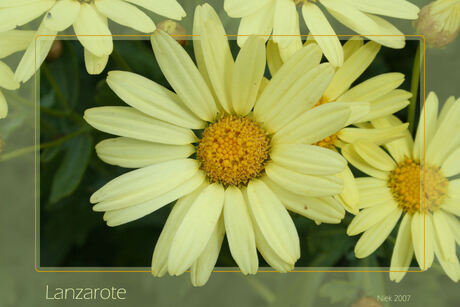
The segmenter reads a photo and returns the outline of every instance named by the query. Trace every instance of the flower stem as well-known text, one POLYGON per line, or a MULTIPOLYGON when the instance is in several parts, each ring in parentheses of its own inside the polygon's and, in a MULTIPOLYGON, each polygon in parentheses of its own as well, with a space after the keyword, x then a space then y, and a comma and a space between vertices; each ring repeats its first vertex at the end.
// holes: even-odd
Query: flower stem
POLYGON ((419 90, 420 75, 421 61, 422 60, 421 55, 421 43, 417 49, 414 61, 412 75, 411 84, 411 88, 412 98, 411 98, 408 112, 408 116, 409 130, 412 136, 415 130, 415 117, 416 107, 419 90))
MULTIPOLYGON (((37 149, 38 150, 57 146, 88 131, 88 127, 84 127, 79 130, 76 131, 56 140, 46 143, 40 144, 37 149)), ((31 145, 33 146, 29 146, 15 150, 11 152, 7 153, 0 157, 0 162, 2 162, 10 160, 16 158, 25 154, 30 153, 35 151, 35 145, 31 145)))

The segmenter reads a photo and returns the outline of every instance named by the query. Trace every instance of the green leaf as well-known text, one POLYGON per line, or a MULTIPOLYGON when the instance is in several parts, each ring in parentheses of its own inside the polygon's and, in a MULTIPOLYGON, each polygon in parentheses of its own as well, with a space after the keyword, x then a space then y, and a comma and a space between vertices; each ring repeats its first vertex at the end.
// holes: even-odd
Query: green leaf
POLYGON ((86 134, 77 137, 71 140, 67 144, 68 146, 63 160, 55 174, 53 179, 50 197, 50 202, 55 203, 65 197, 70 195, 78 186, 83 176, 88 165, 92 149, 92 138, 86 134))
POLYGON ((61 147, 59 146, 54 146, 56 147, 51 147, 44 149, 42 153, 41 154, 41 158, 40 156, 41 162, 47 163, 53 160, 61 150, 61 147))

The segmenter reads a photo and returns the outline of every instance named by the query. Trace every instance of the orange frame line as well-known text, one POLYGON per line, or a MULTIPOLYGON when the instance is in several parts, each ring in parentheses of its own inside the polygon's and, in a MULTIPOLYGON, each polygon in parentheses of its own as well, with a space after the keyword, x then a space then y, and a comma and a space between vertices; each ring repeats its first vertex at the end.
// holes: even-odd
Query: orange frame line
MULTIPOLYGON (((150 37, 150 34, 128 35, 81 35, 57 34, 55 35, 36 35, 34 42, 35 46, 34 51, 35 55, 34 66, 35 70, 34 77, 34 128, 35 132, 34 139, 34 195, 34 271, 41 273, 151 273, 151 270, 40 270, 37 265, 37 151, 37 60, 37 40, 41 37, 71 37, 78 38, 78 36, 91 37, 150 37)), ((427 270, 426 265, 426 209, 424 205, 424 227, 423 231, 424 235, 424 268, 419 270, 294 270, 287 273, 327 273, 325 272, 349 273, 353 272, 360 273, 382 273, 399 272, 403 273, 418 272, 423 272, 427 270)), ((424 35, 358 35, 354 34, 346 35, 255 35, 264 37, 268 36, 293 37, 327 36, 344 37, 420 37, 423 41, 423 101, 425 104, 426 98, 426 39, 424 35)), ((426 115, 423 111, 424 119, 424 164, 426 164, 426 115)), ((211 272, 220 273, 237 273, 242 271, 238 270, 214 270, 211 272)), ((258 270, 258 273, 279 273, 275 270, 258 270)), ((174 37, 198 37, 201 35, 170 35, 174 37)), ((249 36, 251 35, 227 35, 226 33, 225 37, 249 36)), ((425 183, 425 175, 424 177, 424 185, 425 183)), ((185 271, 190 273, 190 270, 185 271)))

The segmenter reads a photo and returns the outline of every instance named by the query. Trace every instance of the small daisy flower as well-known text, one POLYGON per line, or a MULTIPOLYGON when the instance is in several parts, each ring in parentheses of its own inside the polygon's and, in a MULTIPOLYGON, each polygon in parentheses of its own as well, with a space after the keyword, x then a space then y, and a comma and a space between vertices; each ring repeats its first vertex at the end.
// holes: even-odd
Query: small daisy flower
MULTIPOLYGON (((243 0, 225 0, 224 7, 230 17, 241 18, 238 35, 249 35, 253 34, 266 35, 273 33, 275 41, 283 48, 299 49, 301 45, 300 37, 283 37, 283 35, 296 36, 300 34, 297 6, 301 6, 303 19, 312 35, 327 35, 325 36, 316 36, 317 41, 330 63, 336 66, 341 66, 345 60, 340 42, 329 22, 318 4, 322 5, 328 12, 340 22, 357 33, 365 36, 385 46, 393 48, 403 48, 405 43, 404 37, 381 37, 371 35, 402 35, 402 33, 390 23, 375 15, 380 15, 410 20, 417 19, 419 11, 418 7, 405 0, 253 0, 249 1, 243 0)), ((246 37, 240 36, 237 41, 240 45, 245 41, 246 37)))
POLYGON ((155 55, 161 69, 175 93, 141 76, 126 72, 110 72, 107 81, 112 90, 132 107, 102 107, 86 110, 84 118, 94 128, 122 137, 103 141, 96 148, 99 157, 108 163, 137 169, 114 179, 91 196, 95 211, 103 211, 108 226, 117 226, 140 218, 172 202, 177 201, 156 244, 152 262, 152 271, 155 276, 179 275, 190 268, 192 281, 196 287, 206 283, 216 263, 224 235, 226 233, 231 253, 243 274, 255 274, 258 269, 257 249, 272 267, 281 272, 291 271, 300 255, 299 237, 288 210, 324 223, 339 223, 346 213, 336 197, 343 189, 343 182, 335 175, 343 171, 347 161, 337 153, 312 144, 341 129, 352 115, 349 106, 343 103, 329 104, 313 108, 333 77, 334 70, 331 64, 320 64, 321 52, 317 46, 311 46, 300 51, 281 67, 276 76, 261 89, 266 64, 265 43, 263 39, 253 36, 247 39, 234 62, 224 29, 215 11, 209 5, 197 6, 194 22, 194 31, 198 36, 194 42, 197 68, 187 53, 172 37, 159 30, 152 35, 152 44, 155 55))
POLYGON ((458 35, 460 31, 460 0, 438 0, 432 2, 424 7, 420 12, 418 20, 415 23, 415 27, 417 32, 424 35, 427 43, 432 47, 436 48, 440 48, 445 46, 452 42, 458 35))
MULTIPOLYGON (((48 35, 52 36, 72 26, 78 39, 85 48, 85 61, 88 74, 98 74, 105 68, 108 58, 113 49, 113 43, 108 24, 108 19, 122 25, 144 33, 152 33, 155 29, 155 25, 148 15, 141 11, 137 6, 169 18, 179 20, 185 16, 185 12, 176 0, 152 0, 148 1, 142 0, 21 0, 17 1, 5 0, 0 0, 0 32, 11 30, 23 25, 43 15, 45 15, 37 31, 37 35, 48 35)), ((31 41, 29 46, 16 71, 16 79, 21 82, 27 81, 34 73, 35 41, 31 41)), ((44 39, 37 49, 37 67, 39 67, 46 57, 52 45, 53 39, 44 39)))
MULTIPOLYGON (((343 51, 345 58, 344 64, 335 71, 333 79, 321 97, 317 102, 316 106, 328 103, 340 102, 349 104, 352 110, 352 115, 346 127, 319 141, 316 145, 336 151, 346 144, 361 141, 371 142, 380 145, 404 136, 408 125, 404 124, 385 128, 374 128, 366 122, 390 115, 406 107, 412 94, 404 90, 398 88, 404 81, 404 75, 400 73, 389 73, 378 75, 352 87, 351 86, 371 64, 382 46, 372 41, 364 44, 363 39, 354 37, 344 44, 343 51)), ((344 181, 344 189, 340 196, 346 210, 354 214, 358 213, 359 194, 351 171, 347 166, 340 176, 344 181)), ((283 62, 278 45, 270 39, 267 50, 267 61, 271 72, 274 76, 283 62)), ((309 40, 304 48, 317 43, 313 40, 309 40)))
MULTIPOLYGON (((431 92, 426 100, 414 142, 408 131, 405 138, 394 141, 385 145, 387 152, 373 143, 356 143, 342 148, 342 154, 355 166, 372 177, 356 178, 360 194, 360 206, 363 210, 354 218, 347 230, 348 235, 363 234, 356 244, 355 251, 356 257, 363 258, 374 252, 384 241, 402 216, 391 260, 390 279, 398 282, 403 278, 411 263, 414 254, 421 269, 427 269, 431 267, 435 255, 446 273, 452 280, 457 281, 460 277, 460 266, 456 253, 456 242, 460 245, 460 223, 457 217, 460 215, 460 179, 454 179, 460 172, 460 137, 458 133, 460 126, 460 100, 449 98, 438 117, 438 97, 431 92)), ((396 117, 391 116, 371 121, 375 127, 390 127, 401 123, 396 117)))

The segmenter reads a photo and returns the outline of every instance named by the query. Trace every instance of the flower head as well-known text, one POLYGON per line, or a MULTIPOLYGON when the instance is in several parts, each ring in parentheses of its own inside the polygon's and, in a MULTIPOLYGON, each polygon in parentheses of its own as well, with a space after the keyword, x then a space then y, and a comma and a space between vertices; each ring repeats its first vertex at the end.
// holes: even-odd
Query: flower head
MULTIPOLYGON (((430 93, 426 101, 414 141, 407 130, 405 138, 388 143, 385 146, 389 154, 379 147, 369 143, 357 143, 345 146, 342 152, 352 164, 372 177, 357 178, 357 182, 361 197, 359 207, 363 209, 353 220, 346 231, 350 236, 363 233, 355 248, 355 255, 360 258, 366 257, 377 249, 391 232, 402 215, 391 262, 390 279, 400 281, 409 267, 414 254, 421 269, 430 268, 435 255, 448 276, 456 282, 460 277, 460 265, 455 250, 455 244, 460 242, 459 237, 460 222, 456 216, 460 216, 460 197, 458 193, 459 180, 454 177, 460 173, 460 138, 458 134, 460 110, 460 101, 450 97, 438 116, 438 99, 434 93, 430 93)), ((375 127, 389 127, 401 123, 397 118, 392 116, 371 121, 375 127)))
MULTIPOLYGON (((412 94, 404 90, 397 88, 404 82, 404 75, 400 73, 387 73, 376 76, 356 85, 352 86, 355 82, 372 63, 380 50, 381 46, 373 41, 365 43, 362 38, 354 37, 344 44, 343 51, 345 58, 344 64, 334 72, 334 76, 322 96, 317 100, 315 107, 326 104, 339 102, 351 105, 352 115, 346 127, 318 141, 315 145, 336 151, 346 144, 362 141, 371 142, 380 145, 404 136, 408 124, 402 124, 384 128, 377 128, 367 125, 369 121, 390 115, 406 107, 412 94)), ((344 181, 345 187, 340 197, 347 211, 356 214, 358 210, 359 194, 351 171, 348 167, 339 175, 344 181)), ((275 75, 283 62, 280 52, 279 45, 270 40, 268 44, 267 58, 270 72, 275 75)), ((310 39, 303 48, 317 44, 316 40, 310 39)))
MULTIPOLYGON (((404 45, 404 35, 390 23, 375 15, 380 15, 405 19, 416 19, 419 11, 418 7, 405 0, 301 0, 259 0, 255 1, 225 0, 224 7, 229 16, 241 19, 238 34, 243 35, 258 34, 267 36, 273 33, 273 39, 285 50, 284 54, 286 58, 301 47, 299 24, 299 17, 297 11, 297 6, 301 6, 303 18, 311 34, 316 35, 315 38, 330 63, 336 66, 342 66, 344 59, 344 55, 339 40, 319 5, 320 4, 334 17, 340 22, 357 33, 388 47, 401 49, 404 45)), ((240 45, 245 41, 245 36, 241 36, 237 38, 240 45)))
MULTIPOLYGON (((0 5, 0 32, 12 30, 44 15, 36 35, 48 36, 52 37, 58 33, 72 26, 78 39, 85 48, 85 56, 86 68, 90 74, 98 74, 106 67, 108 56, 112 53, 113 47, 111 32, 108 26, 108 19, 125 26, 144 33, 152 33, 156 28, 154 23, 138 6, 163 16, 174 19, 180 19, 185 16, 185 12, 176 0, 153 0, 149 1, 127 0, 39 0, 35 1, 3 1, 0 5)), ((27 81, 34 73, 35 41, 30 41, 27 50, 16 71, 16 80, 23 82, 27 81)), ((46 57, 52 45, 54 38, 41 38, 42 42, 37 49, 37 67, 39 67, 46 57)))
POLYGON ((415 27, 417 32, 424 35, 427 43, 432 47, 437 48, 444 47, 453 41, 458 35, 460 31, 460 0, 436 0, 422 8, 418 18, 415 23, 415 27))
POLYGON ((344 217, 345 211, 336 197, 343 190, 343 182, 336 175, 344 170, 346 162, 337 152, 311 145, 345 126, 351 114, 350 106, 341 102, 313 108, 333 77, 334 70, 330 64, 320 64, 320 50, 316 45, 304 48, 280 68, 276 76, 261 89, 266 64, 265 41, 253 35, 245 42, 236 59, 232 57, 224 29, 214 10, 207 4, 196 9, 193 31, 201 36, 193 41, 198 69, 187 53, 173 38, 161 31, 156 31, 151 39, 154 52, 160 67, 175 93, 136 74, 125 72, 110 72, 107 83, 130 107, 106 107, 90 109, 85 112, 86 121, 97 129, 122 137, 103 141, 96 147, 98 155, 106 162, 126 167, 140 168, 111 181, 91 196, 95 211, 105 211, 104 219, 113 227, 139 218, 177 200, 156 245, 152 262, 152 273, 158 277, 166 274, 179 275, 190 268, 193 285, 202 285, 207 281, 217 260, 223 238, 226 233, 233 258, 244 274, 255 274, 258 269, 257 249, 270 265, 281 272, 291 271, 300 255, 299 239, 288 209, 320 222, 337 223, 344 217), (314 54, 318 61, 310 60, 314 54))

